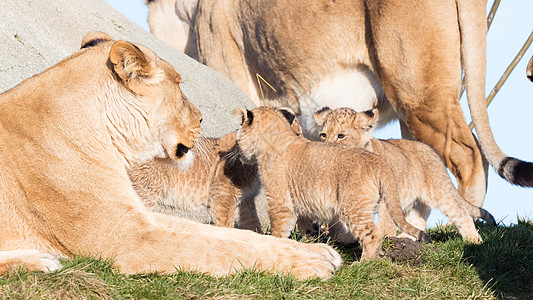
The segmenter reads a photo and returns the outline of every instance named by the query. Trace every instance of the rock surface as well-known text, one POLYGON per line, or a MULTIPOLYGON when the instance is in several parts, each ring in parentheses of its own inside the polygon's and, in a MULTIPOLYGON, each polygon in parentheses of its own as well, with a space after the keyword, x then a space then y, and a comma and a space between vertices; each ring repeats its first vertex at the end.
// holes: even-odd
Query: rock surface
POLYGON ((105 32, 117 39, 123 39, 144 45, 155 51, 158 55, 172 64, 181 75, 183 80, 182 88, 185 94, 203 113, 203 135, 211 137, 217 137, 236 129, 238 124, 231 112, 237 107, 254 107, 251 102, 240 89, 235 86, 229 79, 170 47, 148 32, 122 15, 102 0, 81 1, 77 0, 0 0, 2 15, 0 22, 0 92, 10 89, 25 79, 42 71, 78 50, 82 39, 86 33, 97 30, 105 32))

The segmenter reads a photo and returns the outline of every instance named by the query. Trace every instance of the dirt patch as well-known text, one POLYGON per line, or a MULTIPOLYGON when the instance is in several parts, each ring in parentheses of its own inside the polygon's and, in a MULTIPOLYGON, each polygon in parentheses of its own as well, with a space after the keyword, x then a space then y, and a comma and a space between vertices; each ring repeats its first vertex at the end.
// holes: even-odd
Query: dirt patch
POLYGON ((398 262, 407 263, 411 265, 417 266, 422 264, 424 260, 422 253, 422 245, 418 242, 407 238, 389 237, 390 244, 384 252, 382 257, 388 258, 394 262, 398 262))

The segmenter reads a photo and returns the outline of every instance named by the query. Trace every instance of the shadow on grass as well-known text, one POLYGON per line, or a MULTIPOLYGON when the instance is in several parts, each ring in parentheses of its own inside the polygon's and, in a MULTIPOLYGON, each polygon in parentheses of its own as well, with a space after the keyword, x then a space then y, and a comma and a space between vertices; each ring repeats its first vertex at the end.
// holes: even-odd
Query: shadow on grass
POLYGON ((497 227, 496 229, 485 224, 477 224, 484 242, 480 245, 466 244, 464 250, 463 258, 475 267, 480 277, 494 293, 499 299, 531 299, 533 296, 533 222, 519 220, 518 224, 507 227, 497 227))

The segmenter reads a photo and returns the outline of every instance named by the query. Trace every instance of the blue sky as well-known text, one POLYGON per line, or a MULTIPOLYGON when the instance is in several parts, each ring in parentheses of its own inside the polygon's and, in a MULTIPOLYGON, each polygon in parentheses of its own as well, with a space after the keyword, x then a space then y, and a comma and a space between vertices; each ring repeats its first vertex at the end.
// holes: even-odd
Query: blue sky
MULTIPOLYGON (((525 75, 525 70, 528 60, 533 54, 533 45, 526 53, 496 97, 488 109, 491 126, 496 140, 502 150, 509 155, 528 161, 533 161, 533 83, 528 81, 525 75)), ((486 94, 488 95, 533 30, 533 1, 528 0, 501 1, 487 38, 487 81, 486 94)), ((502 179, 491 169, 489 176, 488 192, 483 206, 492 213, 496 219, 507 225, 516 223, 517 217, 533 219, 533 189, 529 189, 513 186, 502 179)), ((143 0, 105 0, 112 6, 134 22, 149 31, 147 20, 148 10, 143 0)), ((376 135, 381 138, 400 138, 399 127, 397 123, 392 123, 384 128, 376 131, 376 135)), ((429 226, 439 223, 446 223, 447 219, 437 211, 433 211, 428 221, 429 226)), ((461 102, 468 123, 470 119, 465 97, 461 102)), ((493 3, 489 0, 487 11, 493 3)))

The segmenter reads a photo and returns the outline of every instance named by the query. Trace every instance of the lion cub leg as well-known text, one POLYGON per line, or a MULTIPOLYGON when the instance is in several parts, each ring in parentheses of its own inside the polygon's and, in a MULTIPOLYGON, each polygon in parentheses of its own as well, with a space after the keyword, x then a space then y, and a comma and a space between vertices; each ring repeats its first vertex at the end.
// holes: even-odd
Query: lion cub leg
POLYGON ((341 218, 346 224, 355 238, 360 242, 362 249, 362 254, 361 259, 372 259, 377 258, 381 247, 382 239, 384 235, 380 228, 377 228, 373 220, 374 212, 369 202, 372 197, 362 197, 362 195, 352 197, 350 203, 356 203, 359 205, 355 205, 345 208, 341 211, 341 218), (368 204, 363 206, 360 204, 364 204, 368 204))
POLYGON ((479 234, 476 229, 472 218, 466 208, 458 203, 466 202, 457 192, 453 195, 451 195, 441 198, 441 199, 436 207, 438 209, 449 218, 449 219, 457 228, 461 236, 465 239, 475 244, 478 244, 482 242, 481 236, 479 234))
POLYGON ((397 227, 393 220, 392 219, 386 206, 386 203, 382 201, 382 202, 379 203, 378 208, 378 218, 377 227, 383 232, 384 236, 391 237, 392 237, 396 236, 397 232, 397 227))
POLYGON ((259 194, 259 184, 254 185, 256 186, 243 190, 237 213, 238 217, 238 222, 239 228, 251 230, 258 233, 262 233, 261 224, 257 212, 255 201, 256 196, 259 194))
POLYGON ((412 209, 405 214, 406 221, 411 224, 415 227, 421 230, 426 230, 426 222, 431 212, 431 207, 430 207, 424 203, 417 201, 412 205, 412 209))
POLYGON ((288 192, 283 188, 279 188, 284 185, 278 185, 278 189, 270 189, 265 186, 265 193, 268 205, 268 211, 271 229, 271 236, 287 238, 296 224, 296 220, 297 220, 292 200, 287 198, 288 192))
MULTIPOLYGON (((415 201, 412 205, 409 210, 405 212, 405 218, 408 223, 419 229, 424 231, 426 228, 426 222, 429 216, 431 211, 431 207, 419 201, 415 201)), ((403 232, 397 236, 403 238, 409 238, 415 240, 417 239, 404 232, 403 232)))
POLYGON ((240 174, 239 167, 243 167, 242 165, 238 166, 228 164, 227 160, 222 160, 217 163, 210 187, 208 197, 211 211, 214 216, 216 226, 230 227, 234 227, 235 219, 235 210, 238 205, 238 218, 237 222, 240 229, 248 229, 257 232, 261 232, 261 225, 257 213, 255 205, 255 198, 259 192, 259 183, 255 176, 252 178, 234 178, 240 174))
POLYGON ((225 227, 234 227, 234 218, 237 200, 241 195, 241 191, 232 185, 230 179, 224 176, 216 176, 209 189, 209 195, 208 197, 211 211, 214 217, 215 225, 225 227))

